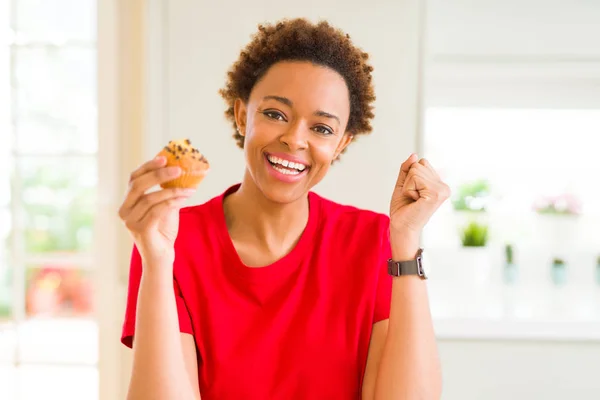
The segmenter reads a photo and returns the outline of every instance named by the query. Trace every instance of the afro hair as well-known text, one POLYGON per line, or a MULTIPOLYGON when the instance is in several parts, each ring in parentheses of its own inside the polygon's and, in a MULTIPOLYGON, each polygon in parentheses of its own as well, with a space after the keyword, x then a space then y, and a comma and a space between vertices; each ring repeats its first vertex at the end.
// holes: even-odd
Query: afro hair
POLYGON ((244 145, 244 138, 237 130, 233 107, 237 98, 247 102, 255 85, 274 64, 285 61, 305 61, 332 69, 343 77, 349 90, 350 106, 350 113, 346 131, 354 135, 369 134, 372 129, 370 121, 374 118, 373 105, 375 97, 371 74, 373 67, 368 63, 369 55, 353 45, 349 35, 323 21, 314 24, 303 18, 284 20, 274 24, 259 25, 258 30, 253 36, 251 41, 241 52, 239 58, 232 66, 228 73, 225 87, 219 91, 227 104, 226 117, 232 124, 234 129, 233 136, 241 149, 244 145))

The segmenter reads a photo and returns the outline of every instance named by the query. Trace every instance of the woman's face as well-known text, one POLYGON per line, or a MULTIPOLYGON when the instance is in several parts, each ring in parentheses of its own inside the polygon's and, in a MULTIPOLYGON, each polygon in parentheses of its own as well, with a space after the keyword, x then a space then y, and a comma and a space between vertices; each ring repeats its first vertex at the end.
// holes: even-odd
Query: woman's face
POLYGON ((351 136, 345 133, 350 111, 349 93, 345 82, 341 75, 331 69, 306 62, 281 62, 272 66, 253 89, 246 105, 239 99, 235 105, 235 114, 240 133, 245 136, 244 150, 247 166, 247 174, 267 198, 278 203, 289 203, 302 197, 325 176, 332 162, 350 142, 351 136))

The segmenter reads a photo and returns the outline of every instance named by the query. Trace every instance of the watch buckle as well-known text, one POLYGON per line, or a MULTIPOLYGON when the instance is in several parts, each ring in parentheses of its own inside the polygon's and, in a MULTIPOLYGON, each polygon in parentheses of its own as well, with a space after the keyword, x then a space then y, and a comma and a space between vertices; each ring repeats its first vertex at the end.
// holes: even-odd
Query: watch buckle
POLYGON ((425 277, 425 275, 422 264, 422 257, 420 254, 416 259, 417 267, 417 271, 419 276, 421 277, 425 277))

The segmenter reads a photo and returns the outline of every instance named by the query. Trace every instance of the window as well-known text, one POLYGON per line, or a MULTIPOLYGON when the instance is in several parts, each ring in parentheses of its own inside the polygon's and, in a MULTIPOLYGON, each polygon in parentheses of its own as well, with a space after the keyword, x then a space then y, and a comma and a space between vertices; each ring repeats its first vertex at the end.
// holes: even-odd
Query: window
POLYGON ((0 149, 0 385, 9 400, 45 399, 49 393, 62 399, 94 399, 98 397, 98 329, 94 313, 92 274, 92 235, 94 220, 97 178, 96 35, 96 2, 92 0, 0 0, 0 130, 3 140, 0 149))
POLYGON ((473 107, 451 108, 437 107, 427 109, 424 143, 426 155, 436 162, 436 166, 453 190, 453 197, 433 219, 427 228, 424 237, 440 287, 432 290, 434 315, 441 317, 492 318, 540 320, 595 321, 600 314, 597 298, 600 279, 600 187, 597 183, 600 166, 597 143, 600 130, 600 109, 477 108, 473 107))

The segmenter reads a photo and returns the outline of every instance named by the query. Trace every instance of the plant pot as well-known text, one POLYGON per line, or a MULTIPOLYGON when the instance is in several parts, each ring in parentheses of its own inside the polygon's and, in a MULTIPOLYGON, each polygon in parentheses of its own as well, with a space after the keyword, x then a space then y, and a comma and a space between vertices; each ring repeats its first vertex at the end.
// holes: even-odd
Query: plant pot
POLYGON ((539 243, 554 249, 565 249, 574 246, 578 241, 578 235, 580 231, 580 218, 575 215, 545 214, 539 214, 536 216, 535 229, 534 233, 539 243))
POLYGON ((461 285, 466 284, 475 287, 481 287, 489 285, 491 279, 492 265, 490 250, 486 246, 482 247, 461 247, 457 254, 458 256, 455 262, 456 268, 455 267, 456 275, 455 277, 461 285))
POLYGON ((513 284, 517 281, 518 275, 518 268, 516 264, 512 263, 505 262, 504 264, 503 271, 503 279, 504 283, 509 284, 513 284))
POLYGON ((553 263, 551 267, 551 275, 553 283, 558 286, 561 286, 565 284, 567 280, 567 272, 566 270, 567 266, 563 264, 561 264, 553 263))

